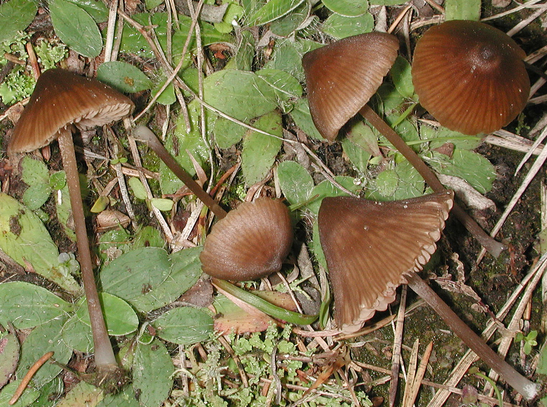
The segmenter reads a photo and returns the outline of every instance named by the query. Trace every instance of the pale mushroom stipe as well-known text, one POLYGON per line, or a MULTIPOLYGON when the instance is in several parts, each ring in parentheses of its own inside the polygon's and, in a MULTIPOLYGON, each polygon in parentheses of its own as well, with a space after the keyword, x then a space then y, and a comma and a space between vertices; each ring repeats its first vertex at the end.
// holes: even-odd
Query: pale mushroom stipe
POLYGON ((401 284, 406 283, 443 318, 445 322, 460 339, 511 386, 526 398, 531 400, 537 394, 538 386, 517 372, 495 352, 453 312, 450 308, 417 274, 429 260, 436 249, 436 242, 440 237, 453 202, 453 192, 447 191, 406 200, 387 202, 377 202, 351 197, 324 198, 318 216, 320 240, 327 263, 335 301, 335 322, 344 333, 356 332, 376 311, 383 310, 395 299, 395 290, 401 284))
POLYGON ((466 134, 472 135, 496 131, 513 121, 524 108, 529 97, 530 83, 524 62, 525 53, 514 40, 501 31, 484 23, 473 21, 453 20, 430 28, 418 41, 414 53, 412 72, 413 83, 421 105, 427 110, 445 127, 466 134))
MULTIPOLYGON (((302 61, 306 77, 310 110, 314 123, 321 134, 329 141, 334 141, 339 131, 349 119, 359 113, 385 137, 413 166, 435 192, 441 192, 446 189, 440 182, 435 174, 389 125, 373 110, 367 104, 380 85, 396 59, 399 46, 397 38, 389 34, 375 32, 349 37, 309 52, 305 54, 302 61)), ((455 205, 453 213, 470 232, 493 256, 497 257, 506 247, 489 236, 460 206, 455 205)))
POLYGON ((108 335, 95 282, 81 194, 79 177, 72 133, 73 125, 83 130, 117 121, 131 113, 134 107, 132 101, 123 95, 99 81, 83 77, 62 69, 51 69, 43 73, 39 78, 29 102, 16 125, 8 147, 9 154, 33 151, 49 144, 57 139, 59 146, 68 187, 77 241, 78 255, 81 267, 81 273, 91 322, 94 346, 95 361, 98 371, 106 373, 117 369, 117 364, 108 335))

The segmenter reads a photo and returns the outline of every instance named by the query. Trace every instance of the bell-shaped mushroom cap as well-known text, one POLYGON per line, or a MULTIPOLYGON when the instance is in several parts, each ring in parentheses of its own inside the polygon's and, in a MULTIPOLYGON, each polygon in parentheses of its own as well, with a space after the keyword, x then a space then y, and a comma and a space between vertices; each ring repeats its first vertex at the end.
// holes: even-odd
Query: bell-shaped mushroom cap
POLYGON ((496 131, 508 124, 523 110, 530 92, 530 84, 523 60, 526 55, 515 41, 498 29, 476 21, 457 21, 449 21, 429 29, 418 42, 415 49, 412 71, 413 82, 421 103, 443 126, 462 133, 471 135, 496 131))
POLYGON ((318 49, 309 52, 304 55, 302 63, 305 71, 310 111, 314 122, 319 132, 329 141, 334 141, 340 128, 364 106, 375 93, 393 64, 396 58, 399 45, 397 38, 390 34, 375 32, 348 37, 318 49))
POLYGON ((335 320, 338 327, 345 333, 355 332, 377 311, 383 311, 395 299, 396 289, 401 283, 406 283, 405 274, 420 271, 436 250, 436 242, 440 237, 453 202, 453 191, 448 191, 405 200, 389 202, 379 202, 350 197, 324 198, 320 208, 318 221, 321 244, 327 263, 335 299, 335 320))
POLYGON ((62 69, 55 68, 45 71, 39 78, 30 100, 16 126, 8 148, 9 153, 29 152, 45 146, 49 144, 58 137, 59 132, 73 124, 82 129, 86 129, 107 124, 118 120, 130 114, 134 107, 133 101, 98 80, 83 77, 62 69))
POLYGON ((282 263, 290 251, 293 237, 291 221, 287 207, 278 199, 261 198, 253 202, 243 203, 231 211, 212 228, 212 232, 207 236, 200 258, 202 265, 202 270, 209 275, 219 279, 237 281, 255 280, 266 276, 281 269, 282 263))

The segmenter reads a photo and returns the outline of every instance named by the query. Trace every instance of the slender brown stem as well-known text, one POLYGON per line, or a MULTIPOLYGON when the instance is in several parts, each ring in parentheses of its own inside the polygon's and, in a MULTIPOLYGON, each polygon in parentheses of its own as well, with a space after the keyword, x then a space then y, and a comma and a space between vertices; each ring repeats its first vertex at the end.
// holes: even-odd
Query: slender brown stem
POLYGON ((225 210, 221 208, 215 200, 198 184, 191 177, 165 148, 153 132, 148 128, 144 126, 137 126, 133 131, 133 135, 136 139, 147 143, 148 145, 177 177, 220 219, 224 218, 227 214, 225 210))
MULTIPOLYGON (((379 131, 414 167, 424 179, 429 186, 436 192, 440 192, 446 190, 433 172, 423 161, 385 121, 371 108, 367 105, 360 110, 361 115, 379 131)), ((506 246, 495 240, 489 235, 458 205, 455 202, 452 212, 464 226, 477 240, 487 251, 497 258, 506 248, 506 246)))
POLYGON ((529 380, 519 373, 487 345, 485 341, 466 325, 438 295, 414 272, 407 278, 409 286, 440 316, 456 335, 492 369, 498 373, 508 384, 527 399, 530 400, 534 398, 538 391, 538 385, 529 380))
POLYGON ((101 306, 95 281, 85 220, 75 152, 71 131, 66 130, 61 132, 58 140, 70 198, 78 250, 78 255, 81 267, 81 272, 89 313, 94 345, 95 362, 98 370, 112 370, 118 367, 109 338, 101 306))

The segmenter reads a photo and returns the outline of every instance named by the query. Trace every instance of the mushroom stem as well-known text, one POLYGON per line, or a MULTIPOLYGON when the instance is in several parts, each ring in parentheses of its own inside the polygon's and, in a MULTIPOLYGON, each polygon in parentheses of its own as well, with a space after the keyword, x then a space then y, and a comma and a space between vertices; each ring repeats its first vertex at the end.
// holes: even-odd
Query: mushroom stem
POLYGON ((133 135, 136 139, 146 143, 178 178, 220 219, 224 218, 226 216, 227 212, 219 206, 217 202, 198 184, 193 179, 181 166, 167 150, 152 131, 148 128, 144 126, 137 126, 133 131, 133 135))
POLYGON ((70 197, 72 213, 77 241, 78 255, 81 267, 81 272, 89 313, 94 345, 95 362, 98 370, 112 370, 118 367, 109 337, 102 311, 94 276, 85 220, 75 152, 72 136, 70 129, 61 130, 58 141, 70 197))
MULTIPOLYGON (((433 172, 423 161, 385 121, 369 106, 365 105, 360 111, 360 114, 382 134, 414 167, 435 192, 441 192, 447 189, 441 183, 433 172)), ((464 226, 490 254, 497 258, 507 247, 490 236, 455 202, 452 212, 464 226)))
POLYGON ((418 294, 445 322, 460 339, 479 357, 492 369, 498 373, 507 383, 528 400, 534 399, 538 391, 538 385, 529 380, 519 373, 487 345, 484 340, 480 337, 460 319, 444 301, 415 273, 406 276, 408 283, 412 290, 418 294))

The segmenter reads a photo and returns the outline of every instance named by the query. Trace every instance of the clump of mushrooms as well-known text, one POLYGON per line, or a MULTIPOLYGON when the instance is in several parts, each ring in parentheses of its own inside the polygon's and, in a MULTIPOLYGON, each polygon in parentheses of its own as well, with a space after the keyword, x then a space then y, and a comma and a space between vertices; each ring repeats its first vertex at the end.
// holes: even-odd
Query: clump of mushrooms
POLYGON ((525 53, 514 40, 501 31, 484 23, 473 21, 453 20, 430 28, 418 41, 415 49, 412 68, 413 83, 421 105, 431 113, 443 126, 462 133, 472 135, 496 131, 510 123, 525 107, 530 91, 530 83, 524 62, 525 53))
MULTIPOLYGON (((327 140, 334 141, 339 131, 348 120, 359 113, 383 135, 416 169, 435 192, 443 192, 445 188, 434 173, 389 125, 373 110, 367 104, 380 85, 396 59, 399 46, 397 38, 389 34, 373 32, 346 38, 312 51, 305 54, 302 61, 306 76, 310 112, 318 130, 327 140)), ((468 215, 456 204, 453 209, 454 214, 485 248, 496 257, 505 249, 504 245, 494 240, 468 215)))
POLYGON ((81 194, 79 177, 72 133, 74 126, 80 129, 87 129, 117 121, 131 113, 134 107, 132 101, 123 95, 99 81, 83 77, 62 69, 51 69, 44 72, 39 78, 29 102, 17 123, 8 147, 8 154, 28 152, 38 149, 58 140, 70 198, 78 249, 78 256, 81 266, 81 274, 88 306, 93 337, 95 361, 98 373, 108 374, 118 372, 118 367, 108 335, 95 282, 81 194))
POLYGON ((326 259, 335 299, 335 321, 343 333, 356 332, 377 310, 384 310, 395 298, 395 290, 401 284, 406 283, 439 314, 455 334, 510 385, 527 399, 534 398, 538 390, 538 386, 520 374, 498 355, 453 312, 450 308, 417 274, 429 260, 436 249, 436 242, 440 237, 453 202, 453 192, 444 192, 401 201, 377 202, 351 197, 324 198, 318 216, 320 240, 326 259))

